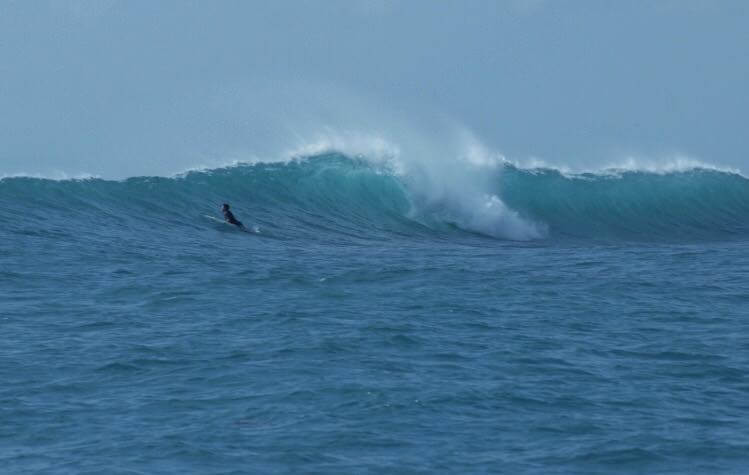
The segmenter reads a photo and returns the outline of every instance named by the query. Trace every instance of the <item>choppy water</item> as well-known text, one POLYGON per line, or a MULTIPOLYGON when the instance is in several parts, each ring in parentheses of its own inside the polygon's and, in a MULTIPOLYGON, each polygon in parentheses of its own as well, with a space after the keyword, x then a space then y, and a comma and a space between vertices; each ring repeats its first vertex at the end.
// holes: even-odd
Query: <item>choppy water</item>
POLYGON ((749 181, 738 174, 702 169, 658 173, 638 171, 568 176, 553 170, 500 167, 444 183, 424 171, 393 172, 385 166, 336 154, 285 163, 247 165, 168 178, 144 177, 122 181, 7 178, 0 183, 0 468, 5 473, 697 473, 747 473, 749 452, 749 181), (248 233, 209 219, 224 200, 255 233, 248 233))

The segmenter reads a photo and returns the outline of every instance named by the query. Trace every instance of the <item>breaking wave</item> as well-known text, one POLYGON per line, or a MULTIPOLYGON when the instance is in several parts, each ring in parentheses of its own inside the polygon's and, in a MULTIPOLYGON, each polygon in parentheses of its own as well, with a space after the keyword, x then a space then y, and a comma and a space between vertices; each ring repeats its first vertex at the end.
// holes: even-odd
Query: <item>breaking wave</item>
POLYGON ((243 164, 223 168, 191 171, 175 177, 136 177, 116 182, 94 178, 57 180, 26 177, 11 177, 0 180, 0 223, 6 231, 28 234, 40 229, 76 234, 72 231, 105 233, 106 228, 130 228, 138 232, 158 232, 166 235, 180 228, 216 232, 216 223, 202 218, 206 215, 217 216, 220 203, 229 202, 240 220, 258 226, 262 233, 285 239, 385 240, 400 237, 447 239, 463 235, 515 240, 600 239, 684 240, 733 238, 749 236, 749 180, 736 173, 694 166, 667 170, 609 170, 605 172, 571 174, 548 168, 523 168, 506 163, 478 167, 465 162, 458 168, 441 169, 438 173, 422 167, 403 167, 398 162, 325 151, 286 162, 243 164))

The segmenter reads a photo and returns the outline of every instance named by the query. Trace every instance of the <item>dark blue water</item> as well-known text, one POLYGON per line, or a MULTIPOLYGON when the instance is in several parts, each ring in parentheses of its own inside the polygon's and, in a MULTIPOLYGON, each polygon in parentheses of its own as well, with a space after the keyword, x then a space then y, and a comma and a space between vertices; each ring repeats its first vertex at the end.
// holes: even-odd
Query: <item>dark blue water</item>
POLYGON ((435 189, 416 176, 400 176, 344 156, 321 156, 298 162, 237 167, 170 178, 64 181, 17 178, 0 180, 0 472, 16 473, 745 473, 749 456, 749 181, 738 175, 702 169, 661 174, 638 172, 568 177, 550 170, 499 169, 476 189, 435 189), (210 220, 226 200, 251 232, 210 220))

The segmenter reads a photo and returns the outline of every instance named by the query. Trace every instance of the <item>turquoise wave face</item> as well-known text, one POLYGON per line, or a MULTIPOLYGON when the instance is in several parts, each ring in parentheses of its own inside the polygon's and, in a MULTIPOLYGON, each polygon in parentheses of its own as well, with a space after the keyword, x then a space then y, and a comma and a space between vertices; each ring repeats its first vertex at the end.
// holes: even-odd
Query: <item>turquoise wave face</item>
POLYGON ((501 196, 509 206, 546 223, 552 236, 563 237, 642 239, 710 239, 743 236, 749 234, 749 180, 737 174, 707 169, 697 169, 666 173, 631 171, 608 174, 586 174, 567 176, 555 170, 527 170, 507 168, 500 180, 501 196))
POLYGON ((128 228, 141 233, 169 233, 171 229, 217 229, 217 223, 204 217, 220 217, 219 204, 228 202, 239 219, 258 228, 261 233, 283 239, 334 239, 451 238, 481 236, 515 239, 636 239, 653 240, 728 239, 749 234, 749 180, 737 174, 703 169, 666 173, 632 172, 568 175, 549 169, 523 169, 508 165, 487 171, 490 188, 478 190, 467 183, 452 187, 448 193, 432 182, 427 186, 414 172, 396 173, 384 166, 338 154, 325 154, 285 163, 264 163, 193 172, 174 178, 138 177, 118 182, 96 179, 59 181, 31 178, 7 178, 0 181, 0 224, 13 233, 70 233, 72 228, 106 237, 108 228, 128 228))

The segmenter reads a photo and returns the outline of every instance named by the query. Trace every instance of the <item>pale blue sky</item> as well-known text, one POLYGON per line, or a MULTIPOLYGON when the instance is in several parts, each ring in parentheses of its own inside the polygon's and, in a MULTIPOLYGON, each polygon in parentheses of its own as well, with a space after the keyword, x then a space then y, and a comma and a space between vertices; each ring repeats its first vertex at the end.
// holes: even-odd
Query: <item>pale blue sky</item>
POLYGON ((500 1, 213 1, 0 1, 0 173, 88 173, 116 177, 145 173, 171 173, 190 165, 243 153, 268 154, 299 126, 308 129, 316 122, 335 127, 391 130, 393 117, 410 124, 444 117, 472 130, 490 148, 516 159, 535 157, 557 164, 605 164, 629 155, 656 159, 681 154, 717 164, 749 169, 749 95, 749 1, 610 1, 518 0, 500 1))

